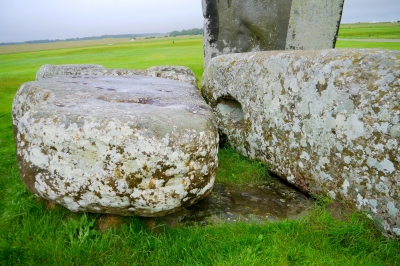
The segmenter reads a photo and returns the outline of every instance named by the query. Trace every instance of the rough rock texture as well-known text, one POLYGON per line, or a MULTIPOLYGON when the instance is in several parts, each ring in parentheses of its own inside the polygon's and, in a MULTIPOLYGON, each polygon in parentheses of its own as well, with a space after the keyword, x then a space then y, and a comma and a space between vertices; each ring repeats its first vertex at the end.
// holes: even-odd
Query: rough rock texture
POLYGON ((181 81, 197 86, 197 82, 194 74, 192 70, 186 67, 178 66, 155 66, 147 69, 147 76, 156 77, 158 77, 181 81))
POLYGON ((344 0, 273 0, 250 0, 246 1, 236 0, 202 0, 204 21, 204 48, 205 58, 204 62, 206 67, 211 58, 224 54, 272 50, 305 49, 323 49, 334 48, 340 23, 344 0))
POLYGON ((36 75, 36 80, 39 80, 56 76, 68 76, 72 75, 91 76, 124 76, 139 75, 165 78, 175 80, 186 82, 195 86, 197 86, 196 78, 192 70, 186 67, 180 66, 157 66, 151 67, 146 70, 117 69, 107 69, 100 65, 71 64, 61 65, 51 65, 47 64, 42 66, 38 71, 36 75))
POLYGON ((321 50, 319 51, 275 51, 225 55, 213 58, 204 73, 202 84, 202 93, 213 109, 216 115, 219 129, 236 149, 248 157, 260 159, 269 165, 271 170, 304 190, 313 194, 325 194, 335 199, 341 199, 362 210, 367 210, 379 223, 385 232, 394 236, 400 237, 400 148, 400 52, 375 50, 321 50))
POLYGON ((211 190, 214 182, 217 166, 218 140, 215 118, 210 107, 206 105, 197 88, 192 85, 182 82, 143 76, 117 77, 75 76, 60 76, 23 84, 16 95, 13 104, 13 126, 21 177, 28 189, 38 196, 66 207, 72 211, 82 211, 128 215, 159 216, 167 214, 194 203, 206 196, 211 190))
POLYGON ((334 48, 335 46, 342 15, 344 0, 293 0, 291 10, 285 48, 287 50, 302 50, 325 49, 334 48))

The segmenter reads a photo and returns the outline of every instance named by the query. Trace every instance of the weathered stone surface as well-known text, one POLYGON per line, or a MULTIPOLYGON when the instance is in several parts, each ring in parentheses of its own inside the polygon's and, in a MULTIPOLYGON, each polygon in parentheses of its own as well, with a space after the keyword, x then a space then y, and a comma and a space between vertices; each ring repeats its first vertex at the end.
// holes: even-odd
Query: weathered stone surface
POLYGON ((269 165, 271 170, 295 185, 313 194, 326 194, 332 198, 342 200, 370 213, 379 223, 387 234, 400 237, 400 147, 400 52, 375 50, 321 50, 319 51, 278 51, 247 53, 220 56, 212 59, 204 74, 202 84, 202 94, 213 108, 221 133, 226 134, 230 143, 244 155, 261 160, 269 165))
POLYGON ((40 67, 36 75, 36 80, 39 80, 56 76, 80 75, 84 76, 85 75, 92 76, 96 75, 100 75, 106 73, 106 69, 102 65, 86 64, 81 64, 77 65, 73 64, 59 65, 52 65, 48 64, 40 67))
POLYGON ((119 69, 107 69, 100 65, 71 64, 61 65, 51 65, 47 64, 42 66, 38 71, 36 75, 36 80, 39 80, 56 76, 69 76, 73 75, 88 76, 124 76, 139 75, 157 77, 165 78, 185 82, 197 86, 196 78, 192 70, 187 67, 179 66, 157 66, 151 67, 145 70, 119 69))
POLYGON ((66 207, 72 211, 82 211, 128 215, 159 216, 167 214, 194 203, 206 196, 211 191, 214 181, 217 167, 218 137, 214 116, 211 109, 205 103, 196 87, 187 83, 143 76, 116 77, 86 76, 59 76, 23 84, 16 95, 13 104, 13 126, 21 177, 28 189, 38 196, 66 207))
POLYGON ((158 77, 181 81, 197 86, 197 83, 195 75, 191 69, 187 67, 179 66, 155 66, 147 69, 147 75, 153 77, 158 77))
POLYGON ((326 49, 334 47, 341 18, 344 0, 321 1, 317 0, 289 0, 285 1, 273 0, 250 0, 246 1, 236 0, 202 0, 204 21, 204 62, 206 67, 211 58, 224 54, 271 50, 308 49, 326 49))
POLYGON ((292 0, 292 4, 285 48, 287 50, 302 50, 325 49, 334 48, 335 46, 341 19, 344 2, 344 0, 292 0))

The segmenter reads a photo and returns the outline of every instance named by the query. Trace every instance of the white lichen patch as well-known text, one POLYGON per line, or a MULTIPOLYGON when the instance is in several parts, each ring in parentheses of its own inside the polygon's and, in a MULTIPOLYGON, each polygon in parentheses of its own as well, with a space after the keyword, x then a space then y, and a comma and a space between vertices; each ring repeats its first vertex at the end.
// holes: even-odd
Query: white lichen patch
POLYGON ((214 109, 220 130, 227 135, 230 144, 244 155, 263 161, 270 166, 271 170, 302 189, 314 194, 323 194, 345 201, 362 210, 369 211, 374 218, 385 223, 386 233, 393 235, 400 222, 399 216, 400 204, 400 149, 398 145, 400 138, 400 59, 400 53, 395 51, 365 50, 341 50, 304 51, 277 51, 224 55, 212 59, 205 70, 202 82, 202 94, 214 109), (228 96, 242 107, 244 120, 242 128, 233 123, 231 117, 222 115, 218 105, 220 99, 228 96))
POLYGON ((38 196, 58 203, 73 211, 83 211, 129 215, 156 216, 164 215, 194 203, 207 195, 212 190, 217 168, 218 138, 214 116, 195 87, 185 83, 146 77, 73 77, 55 77, 25 84, 19 90, 13 104, 13 123, 16 134, 17 150, 21 176, 28 188, 38 196))

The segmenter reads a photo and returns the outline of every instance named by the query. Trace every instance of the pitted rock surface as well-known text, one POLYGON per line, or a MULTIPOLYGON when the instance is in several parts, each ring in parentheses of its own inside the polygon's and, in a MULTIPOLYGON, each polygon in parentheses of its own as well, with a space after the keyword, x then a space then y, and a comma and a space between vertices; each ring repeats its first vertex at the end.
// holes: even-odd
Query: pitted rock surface
POLYGON ((138 75, 165 78, 185 82, 197 86, 196 76, 190 68, 181 66, 157 66, 151 67, 145 70, 119 69, 109 69, 105 68, 101 65, 81 64, 76 64, 54 65, 47 64, 42 66, 38 71, 36 75, 36 80, 39 80, 56 76, 69 76, 73 75, 88 76, 125 76, 138 75))
POLYGON ((313 194, 325 194, 332 198, 341 200, 368 212, 381 226, 384 232, 393 236, 400 237, 400 147, 400 52, 375 50, 322 50, 318 51, 275 51, 225 55, 213 58, 204 73, 202 84, 202 93, 213 109, 216 115, 219 129, 236 149, 246 156, 259 159, 268 164, 271 170, 304 190, 313 194))
POLYGON ((39 80, 49 78, 56 76, 70 76, 74 75, 89 76, 94 76, 101 75, 107 73, 107 71, 102 65, 86 64, 75 64, 57 65, 53 65, 47 64, 42 66, 41 66, 36 75, 36 80, 39 80))
POLYGON ((207 66, 210 59, 218 55, 236 53, 273 50, 305 50, 334 48, 340 23, 344 0, 321 1, 317 0, 262 0, 249 0, 245 1, 239 0, 202 0, 204 23, 204 46, 205 66, 207 66))
POLYGON ((195 75, 191 69, 187 67, 179 66, 153 66, 155 67, 151 67, 146 70, 148 76, 154 77, 158 77, 181 81, 197 86, 197 82, 195 76, 195 75))
POLYGON ((214 116, 209 106, 206 105, 197 88, 187 83, 143 76, 117 77, 83 76, 60 76, 23 84, 16 95, 13 104, 13 126, 21 178, 31 192, 40 197, 60 204, 75 212, 83 211, 124 215, 159 216, 173 212, 197 202, 208 194, 212 189, 217 169, 218 137, 214 116))

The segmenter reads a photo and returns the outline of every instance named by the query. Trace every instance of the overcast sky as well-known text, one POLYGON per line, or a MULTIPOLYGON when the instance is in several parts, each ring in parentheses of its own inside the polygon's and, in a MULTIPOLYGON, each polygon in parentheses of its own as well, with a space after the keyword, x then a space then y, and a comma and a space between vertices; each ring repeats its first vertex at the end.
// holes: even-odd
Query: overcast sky
MULTIPOLYGON (((201 0, 0 0, 0 42, 17 42, 44 39, 59 39, 94 36, 109 34, 157 33, 163 33, 178 30, 203 27, 203 20, 201 6, 201 0)), ((365 21, 385 21, 400 20, 400 0, 346 0, 342 19, 342 23, 365 21)))

